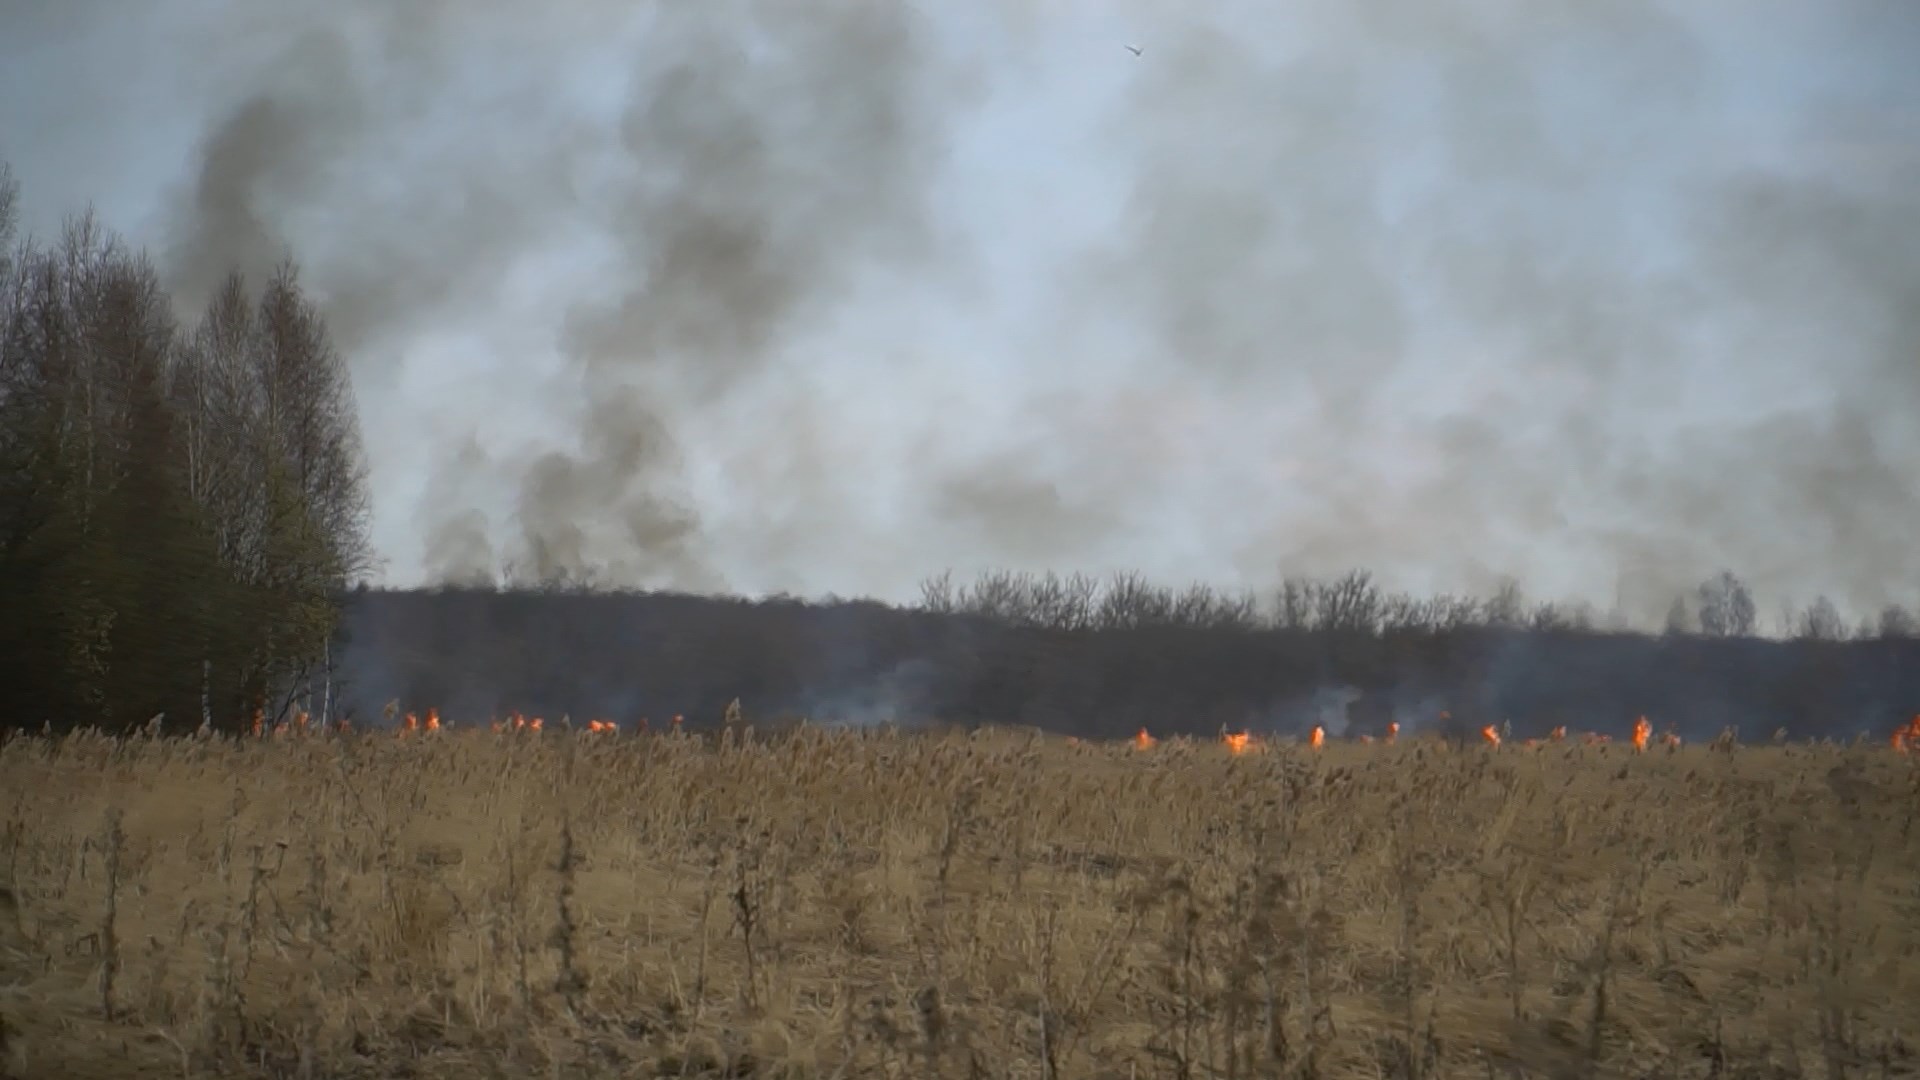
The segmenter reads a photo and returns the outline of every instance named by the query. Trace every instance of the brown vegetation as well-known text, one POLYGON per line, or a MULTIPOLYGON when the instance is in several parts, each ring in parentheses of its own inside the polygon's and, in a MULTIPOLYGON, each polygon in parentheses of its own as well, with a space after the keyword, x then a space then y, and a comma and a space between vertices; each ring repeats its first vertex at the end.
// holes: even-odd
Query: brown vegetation
POLYGON ((1484 746, 1257 743, 1238 755, 1209 740, 1075 744, 1012 731, 912 735, 732 729, 717 737, 568 734, 544 733, 237 740, 11 739, 0 753, 7 808, 1 997, 9 1066, 17 1076, 1513 1077, 1912 1076, 1912 1001, 1920 999, 1920 896, 1915 895, 1920 769, 1884 744, 1756 747, 1484 746))

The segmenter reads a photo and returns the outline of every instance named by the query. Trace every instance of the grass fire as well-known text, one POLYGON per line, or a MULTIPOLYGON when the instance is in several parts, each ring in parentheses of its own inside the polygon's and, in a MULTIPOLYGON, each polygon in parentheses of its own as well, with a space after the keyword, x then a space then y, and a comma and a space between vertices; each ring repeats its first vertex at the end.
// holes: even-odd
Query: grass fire
POLYGON ((0 4, 0 1079, 4 1080, 1887 1080, 1920 1070, 1920 246, 1920 0, 1545 5, 1459 0, 1309 4, 637 2, 39 3, 0 4))
POLYGON ((12 737, 0 749, 0 785, 12 798, 0 1004, 18 1076, 380 1075, 404 1060, 411 1075, 984 1076, 1657 1076, 1906 1074, 1917 1066, 1905 1006, 1920 992, 1920 925, 1912 917, 1920 763, 1881 742, 1653 745, 1641 720, 1629 745, 1559 736, 1524 746, 1505 739, 1271 737, 1247 732, 1072 742, 1029 731, 725 727, 711 732, 523 717, 462 724, 431 709, 380 733, 293 726, 256 738, 12 737))

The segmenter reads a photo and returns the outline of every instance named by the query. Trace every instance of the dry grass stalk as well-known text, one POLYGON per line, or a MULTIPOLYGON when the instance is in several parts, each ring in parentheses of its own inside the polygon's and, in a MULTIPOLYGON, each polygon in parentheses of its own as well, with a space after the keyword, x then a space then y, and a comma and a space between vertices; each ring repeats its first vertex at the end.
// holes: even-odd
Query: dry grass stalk
POLYGON ((1907 1002, 1920 999, 1916 760, 1870 746, 1686 747, 1641 755, 1609 745, 1523 748, 1271 744, 1255 755, 1172 738, 1145 752, 997 732, 935 736, 796 730, 768 738, 737 724, 715 739, 553 733, 324 740, 13 739, 0 747, 0 789, 20 793, 5 832, 7 887, 0 920, 0 1061, 22 1076, 372 1076, 601 1076, 1205 1078, 1897 1076, 1920 1070, 1907 1002))

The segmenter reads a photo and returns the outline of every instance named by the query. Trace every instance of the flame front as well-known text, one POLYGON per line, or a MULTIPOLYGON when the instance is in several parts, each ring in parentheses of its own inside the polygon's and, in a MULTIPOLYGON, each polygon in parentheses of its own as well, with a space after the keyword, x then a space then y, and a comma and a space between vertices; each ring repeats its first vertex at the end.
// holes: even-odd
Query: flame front
MULTIPOLYGON (((262 708, 253 710, 249 731, 255 738, 298 738, 311 734, 347 734, 353 729, 350 719, 318 720, 307 711, 293 711, 285 718, 269 725, 262 708)), ((1684 746, 1683 737, 1671 726, 1657 735, 1648 717, 1642 714, 1632 723, 1630 739, 1635 753, 1646 753, 1656 740, 1671 752, 1684 746)), ((440 732, 454 726, 444 721, 436 707, 421 713, 409 712, 398 715, 397 734, 403 736, 440 732)), ((1920 752, 1920 713, 1889 732, 1889 746, 1900 755, 1920 752)), ((516 711, 490 722, 489 729, 496 733, 543 731, 543 718, 527 716, 516 711)), ((1219 740, 1235 755, 1261 749, 1260 740, 1247 730, 1228 732, 1223 726, 1219 740)), ((1358 734, 1353 737, 1361 745, 1394 744, 1400 733, 1400 722, 1390 721, 1381 735, 1358 734)), ((1478 730, 1483 743, 1498 748, 1510 741, 1511 729, 1489 723, 1478 730)), ((1530 748, 1566 741, 1569 728, 1558 724, 1541 738, 1527 737, 1517 744, 1530 748)), ((618 734, 622 728, 618 721, 592 718, 581 729, 588 734, 618 734)), ((1143 726, 1128 740, 1136 750, 1151 750, 1162 741, 1143 726)), ((1314 751, 1324 749, 1328 738, 1325 726, 1317 724, 1310 729, 1307 742, 1314 751)), ((1595 731, 1580 732, 1582 744, 1603 747, 1612 741, 1610 735, 1595 731)), ((1736 741, 1731 728, 1712 744, 1718 748, 1736 741)), ((643 735, 650 730, 647 719, 633 720, 634 731, 643 735)), ((684 722, 684 715, 671 717, 671 731, 678 735, 684 722)), ((388 705, 386 716, 396 718, 398 702, 388 705)), ((1080 745, 1083 740, 1069 739, 1070 745, 1080 745)))
POLYGON ((1909 752, 1912 747, 1920 746, 1920 714, 1916 714, 1909 723, 1894 730, 1891 737, 1891 745, 1894 751, 1904 754, 1909 752))

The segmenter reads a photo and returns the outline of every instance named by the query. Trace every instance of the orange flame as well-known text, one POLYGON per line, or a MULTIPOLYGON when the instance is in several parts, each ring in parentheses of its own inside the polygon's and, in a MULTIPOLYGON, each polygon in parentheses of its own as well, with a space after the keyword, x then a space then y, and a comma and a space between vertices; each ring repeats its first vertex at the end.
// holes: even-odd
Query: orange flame
POLYGON ((1564 741, 1567 728, 1563 725, 1554 727, 1550 733, 1550 740, 1554 742, 1564 741))
POLYGON ((1480 732, 1484 741, 1490 745, 1496 747, 1500 746, 1502 741, 1500 732, 1495 725, 1489 724, 1483 727, 1480 732))
POLYGON ((1891 746, 1894 751, 1900 753, 1908 753, 1911 747, 1920 743, 1920 714, 1917 715, 1907 724, 1894 730, 1891 737, 1891 746))
POLYGON ((588 731, 592 733, 616 733, 619 726, 614 722, 595 719, 588 722, 588 731))
POLYGON ((1400 725, 1396 720, 1388 724, 1385 740, 1388 744, 1392 744, 1396 742, 1400 729, 1400 725))
POLYGON ((1312 730, 1310 737, 1310 744, 1312 748, 1317 750, 1323 747, 1325 742, 1325 730, 1323 726, 1317 725, 1312 730))
POLYGON ((1652 730, 1652 726, 1644 715, 1636 720, 1633 729, 1632 741, 1636 752, 1645 752, 1652 730))
POLYGON ((1223 733, 1222 740, 1233 754, 1240 754, 1250 749, 1252 744, 1250 733, 1244 731, 1237 733, 1223 733))
POLYGON ((1136 748, 1142 750, 1151 749, 1158 742, 1149 732, 1147 728, 1143 726, 1138 731, 1133 741, 1136 748))
POLYGON ((428 711, 425 727, 428 732, 437 731, 441 729, 441 721, 436 708, 430 708, 428 711))

